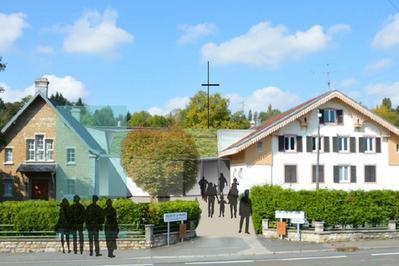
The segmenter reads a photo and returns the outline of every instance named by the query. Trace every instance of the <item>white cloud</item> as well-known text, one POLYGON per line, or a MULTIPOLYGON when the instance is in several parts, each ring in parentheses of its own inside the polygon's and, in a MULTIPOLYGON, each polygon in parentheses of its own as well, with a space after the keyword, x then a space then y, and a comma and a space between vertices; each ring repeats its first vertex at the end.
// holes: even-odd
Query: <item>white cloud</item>
POLYGON ((328 29, 328 34, 331 35, 344 32, 348 32, 352 30, 351 29, 350 25, 344 24, 337 24, 335 25, 334 25, 328 29))
POLYGON ((385 69, 389 68, 393 65, 393 61, 392 60, 388 58, 385 58, 378 61, 367 65, 364 70, 366 73, 371 74, 378 72, 385 69))
POLYGON ((55 51, 53 47, 47 46, 39 46, 36 48, 36 52, 40 54, 49 55, 51 55, 55 54, 55 51))
POLYGON ((397 81, 390 84, 380 83, 368 85, 365 90, 368 96, 376 100, 372 103, 376 104, 380 102, 382 98, 387 97, 391 98, 392 103, 398 106, 399 102, 399 81, 397 81))
POLYGON ((298 96, 292 93, 284 91, 277 87, 269 86, 264 88, 255 90, 250 95, 244 96, 239 95, 241 94, 236 93, 225 95, 230 101, 230 108, 234 111, 243 110, 243 106, 245 112, 249 110, 256 111, 265 111, 270 103, 274 107, 282 110, 286 110, 301 102, 298 96))
POLYGON ((319 52, 326 48, 335 33, 345 31, 350 27, 342 24, 335 25, 330 29, 332 33, 326 33, 320 25, 315 25, 304 31, 298 31, 294 33, 289 33, 287 28, 282 25, 273 26, 268 22, 262 22, 251 27, 248 32, 225 42, 219 44, 209 43, 202 47, 202 57, 215 63, 220 64, 243 64, 261 66, 272 68, 276 67, 287 61, 300 58, 307 55, 319 52))
POLYGON ((176 97, 167 101, 163 106, 159 107, 152 107, 148 109, 148 112, 152 114, 153 115, 164 115, 168 114, 172 111, 176 109, 182 109, 186 107, 186 106, 189 102, 190 98, 188 97, 176 97))
POLYGON ((344 88, 349 88, 357 84, 358 82, 358 80, 354 78, 346 78, 348 79, 341 80, 339 83, 339 87, 344 88))
MULTIPOLYGON (((49 96, 58 92, 62 93, 68 100, 75 101, 80 97, 83 97, 87 95, 86 89, 83 83, 71 76, 58 77, 52 74, 43 76, 49 79, 49 89, 48 94, 49 96)), ((1 95, 2 99, 7 102, 12 102, 17 101, 26 96, 35 94, 35 88, 34 84, 29 86, 24 89, 14 89, 6 84, 0 84, 5 90, 1 95)))
POLYGON ((22 13, 12 13, 8 15, 0 12, 0 51, 4 51, 10 48, 19 37, 21 37, 23 30, 27 25, 26 20, 25 22, 26 15, 22 13))
POLYGON ((211 23, 200 23, 202 24, 190 25, 186 24, 180 25, 178 27, 181 32, 182 30, 182 34, 178 39, 178 43, 181 44, 186 44, 191 43, 202 37, 204 37, 215 33, 216 29, 215 25, 211 23))
POLYGON ((388 49, 393 47, 397 45, 399 45, 399 13, 398 13, 393 16, 390 16, 387 20, 386 24, 383 27, 375 36, 372 42, 372 46, 376 48, 384 49, 388 49))
POLYGON ((66 27, 66 35, 64 41, 64 48, 66 52, 71 53, 96 54, 108 57, 115 55, 117 46, 124 43, 131 43, 134 39, 133 35, 116 25, 117 17, 117 12, 112 9, 107 9, 102 13, 95 10, 88 10, 72 25, 66 27))

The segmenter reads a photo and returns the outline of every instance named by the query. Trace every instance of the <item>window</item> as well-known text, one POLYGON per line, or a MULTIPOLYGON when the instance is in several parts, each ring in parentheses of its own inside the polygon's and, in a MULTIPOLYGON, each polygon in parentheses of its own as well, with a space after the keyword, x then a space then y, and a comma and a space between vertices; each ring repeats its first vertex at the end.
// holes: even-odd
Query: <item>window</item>
POLYGON ((35 141, 33 139, 29 139, 28 141, 27 139, 27 159, 28 161, 32 161, 35 160, 35 141))
POLYGON ((42 161, 46 158, 44 156, 45 154, 44 137, 44 136, 45 135, 36 135, 35 139, 36 149, 36 160, 41 161, 42 161))
POLYGON ((3 196, 6 197, 12 197, 13 195, 13 180, 11 179, 7 179, 3 180, 4 189, 3 190, 3 196))
MULTIPOLYGON (((319 165, 319 182, 324 182, 324 165, 319 165)), ((316 183, 316 173, 317 165, 312 165, 312 182, 316 183)))
POLYGON ((399 154, 399 144, 396 144, 396 150, 399 154))
POLYGON ((364 151, 367 152, 374 152, 374 144, 373 146, 374 138, 372 137, 365 137, 364 140, 364 151))
POLYGON ((75 179, 71 179, 73 178, 69 179, 66 179, 66 194, 71 195, 75 194, 75 179))
POLYGON ((323 115, 325 124, 326 123, 335 123, 336 121, 336 110, 332 109, 324 109, 324 113, 323 115))
POLYGON ((13 149, 11 148, 5 148, 4 157, 5 155, 4 159, 4 163, 9 164, 13 162, 13 149))
POLYGON ((311 137, 312 151, 315 152, 317 151, 317 147, 320 146, 319 148, 320 152, 323 148, 323 144, 322 142, 324 138, 322 137, 321 136, 318 143, 317 138, 318 137, 311 137))
POLYGON ((263 143, 264 142, 257 142, 257 152, 259 153, 263 153, 264 152, 263 143))
POLYGON ((349 152, 349 142, 348 137, 339 137, 338 140, 338 147, 339 152, 349 152))
POLYGON ((75 162, 75 148, 67 148, 67 164, 75 164, 76 160, 75 162))
POLYGON ((365 182, 376 182, 376 166, 374 165, 366 165, 365 168, 365 182))
POLYGON ((350 178, 349 173, 350 169, 349 166, 339 166, 339 182, 342 183, 348 183, 350 182, 350 178))
POLYGON ((284 136, 284 147, 285 151, 295 151, 295 141, 296 137, 294 136, 284 136))
POLYGON ((295 183, 297 182, 297 178, 296 165, 285 165, 285 182, 288 183, 295 183))
POLYGON ((46 140, 45 140, 46 156, 46 160, 51 161, 49 160, 53 160, 53 153, 54 149, 53 148, 53 140, 48 139, 46 140))

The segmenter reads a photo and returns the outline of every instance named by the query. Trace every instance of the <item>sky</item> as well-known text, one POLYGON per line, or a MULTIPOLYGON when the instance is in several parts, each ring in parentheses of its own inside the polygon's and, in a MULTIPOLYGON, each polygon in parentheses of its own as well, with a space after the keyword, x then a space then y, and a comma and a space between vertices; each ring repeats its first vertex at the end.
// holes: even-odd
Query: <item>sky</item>
POLYGON ((154 114, 166 114, 176 108, 183 108, 196 92, 206 89, 200 86, 207 81, 207 61, 210 61, 210 81, 221 85, 210 90, 230 99, 230 108, 234 111, 265 111, 268 105, 284 110, 328 90, 328 79, 331 89, 338 89, 358 101, 371 108, 377 105, 383 97, 390 97, 394 105, 399 105, 399 0, 337 1, 265 1, 206 1, 185 1, 181 0, 157 1, 14 1, 1 0, 0 5, 0 55, 7 64, 6 71, 0 73, 0 85, 6 89, 0 96, 7 101, 15 101, 34 92, 33 82, 36 78, 44 76, 50 80, 50 94, 58 91, 73 101, 80 97, 87 103, 93 105, 109 105, 126 106, 130 112, 146 110, 154 114))

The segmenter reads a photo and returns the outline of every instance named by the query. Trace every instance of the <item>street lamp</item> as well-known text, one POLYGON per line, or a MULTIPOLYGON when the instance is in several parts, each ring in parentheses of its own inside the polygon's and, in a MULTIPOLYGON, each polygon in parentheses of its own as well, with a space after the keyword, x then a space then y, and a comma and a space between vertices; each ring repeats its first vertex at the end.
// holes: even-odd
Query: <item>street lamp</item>
POLYGON ((319 176, 320 158, 320 148, 321 144, 320 137, 320 120, 322 116, 322 114, 318 108, 318 115, 317 113, 318 121, 317 139, 317 146, 316 144, 317 154, 316 171, 316 190, 320 189, 319 188, 319 176))

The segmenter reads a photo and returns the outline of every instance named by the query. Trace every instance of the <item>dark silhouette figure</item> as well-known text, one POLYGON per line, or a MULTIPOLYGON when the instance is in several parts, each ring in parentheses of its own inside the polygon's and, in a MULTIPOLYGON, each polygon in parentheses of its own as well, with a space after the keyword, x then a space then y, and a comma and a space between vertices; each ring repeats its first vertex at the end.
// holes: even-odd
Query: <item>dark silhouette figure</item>
POLYGON ((223 193, 222 195, 220 195, 219 205, 220 209, 219 213, 219 217, 223 216, 224 217, 225 208, 225 204, 227 203, 224 199, 223 193))
POLYGON ((227 196, 228 202, 230 206, 230 210, 231 218, 233 218, 233 214, 235 219, 237 214, 237 213, 238 195, 239 197, 238 184, 236 177, 235 179, 234 177, 232 185, 229 191, 227 196))
POLYGON ((206 195, 207 193, 208 211, 208 217, 213 217, 214 211, 215 199, 217 198, 217 194, 216 185, 215 185, 211 182, 209 182, 208 185, 206 195))
POLYGON ((74 203, 70 206, 70 217, 72 233, 73 241, 73 249, 75 254, 77 254, 77 234, 79 237, 79 244, 80 252, 82 255, 83 251, 84 242, 83 231, 83 226, 85 218, 85 210, 84 206, 80 203, 80 197, 76 194, 73 199, 74 203))
POLYGON ((223 193, 223 192, 225 185, 227 186, 228 184, 226 179, 223 174, 224 173, 220 173, 219 180, 218 178, 219 191, 222 195, 223 193))
POLYGON ((241 233, 244 220, 245 218, 245 233, 249 234, 249 220, 250 216, 252 213, 252 206, 251 201, 249 198, 249 189, 245 190, 243 197, 240 200, 239 210, 240 220, 240 226, 239 233, 241 233))
POLYGON ((104 209, 104 215, 105 219, 104 224, 104 228, 106 243, 108 251, 108 257, 112 258, 116 256, 112 253, 117 249, 117 245, 116 240, 118 236, 119 230, 115 208, 112 207, 112 201, 113 200, 109 199, 106 202, 106 206, 104 209))
POLYGON ((200 187, 201 195, 202 199, 206 201, 207 200, 206 195, 206 190, 208 182, 205 178, 204 176, 203 176, 198 183, 200 187))
POLYGON ((71 252, 70 247, 70 235, 71 231, 70 220, 70 206, 68 200, 65 198, 63 198, 60 204, 60 207, 58 220, 56 226, 56 230, 60 235, 61 238, 62 252, 65 253, 65 247, 64 249, 65 242, 66 240, 68 251, 69 254, 71 252))
POLYGON ((102 230, 102 226, 104 221, 103 210, 100 206, 97 205, 98 197, 99 196, 93 195, 92 199, 92 203, 87 207, 86 212, 86 225, 88 232, 89 246, 90 256, 94 255, 93 254, 93 245, 94 243, 95 252, 96 256, 102 256, 102 254, 100 254, 99 241, 99 231, 102 230))

